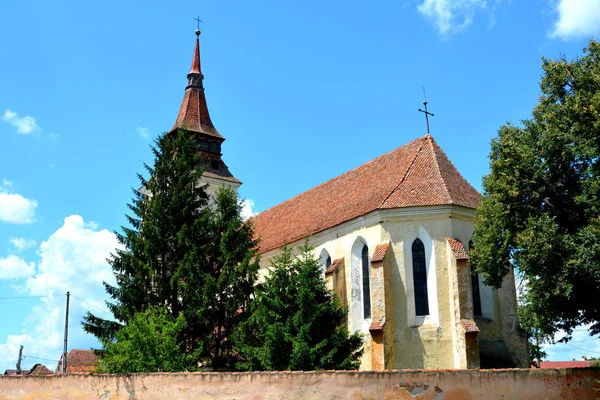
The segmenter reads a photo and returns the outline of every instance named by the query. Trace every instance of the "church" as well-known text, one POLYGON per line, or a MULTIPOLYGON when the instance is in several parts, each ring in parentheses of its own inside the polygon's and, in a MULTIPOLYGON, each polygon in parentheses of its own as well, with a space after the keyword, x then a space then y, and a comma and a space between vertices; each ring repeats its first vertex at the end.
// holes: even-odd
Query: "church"
MULTIPOLYGON (((283 246, 296 247, 308 239, 321 263, 326 284, 348 310, 348 330, 363 334, 364 352, 361 362, 361 370, 416 369, 449 369, 530 367, 526 336, 518 323, 514 274, 508 273, 500 289, 490 288, 471 270, 469 252, 480 194, 462 177, 430 134, 417 138, 379 157, 252 217, 256 236, 260 239, 261 273, 267 273, 271 260, 280 253, 283 246)), ((194 54, 181 107, 171 132, 181 128, 194 133, 200 143, 202 156, 206 168, 202 180, 211 195, 222 185, 235 190, 242 184, 229 170, 222 157, 221 146, 225 139, 214 126, 209 115, 200 63, 200 31, 197 30, 194 54)))

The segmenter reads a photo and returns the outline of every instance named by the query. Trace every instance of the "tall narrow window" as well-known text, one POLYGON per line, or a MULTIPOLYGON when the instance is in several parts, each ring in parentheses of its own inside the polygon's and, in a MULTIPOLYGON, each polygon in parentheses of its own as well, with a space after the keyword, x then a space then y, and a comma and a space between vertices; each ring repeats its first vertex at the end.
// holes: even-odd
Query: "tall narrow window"
POLYGON ((364 320, 371 317, 370 288, 370 274, 369 262, 368 249, 367 245, 363 245, 361 256, 362 264, 362 280, 363 302, 363 310, 364 320))
POLYGON ((331 266, 332 262, 331 258, 329 254, 326 249, 323 249, 320 254, 319 258, 319 262, 322 270, 322 275, 325 276, 327 269, 331 266))
POLYGON ((426 264, 425 249, 422 241, 417 238, 412 245, 413 276, 414 286, 415 306, 416 316, 422 316, 429 315, 428 293, 427 288, 427 275, 426 264))
MULTIPOLYGON (((479 275, 475 271, 473 266, 471 266, 471 279, 472 287, 473 307, 473 311, 475 316, 482 316, 481 297, 479 281, 479 275)), ((473 242, 469 240, 469 253, 473 247, 473 242)))

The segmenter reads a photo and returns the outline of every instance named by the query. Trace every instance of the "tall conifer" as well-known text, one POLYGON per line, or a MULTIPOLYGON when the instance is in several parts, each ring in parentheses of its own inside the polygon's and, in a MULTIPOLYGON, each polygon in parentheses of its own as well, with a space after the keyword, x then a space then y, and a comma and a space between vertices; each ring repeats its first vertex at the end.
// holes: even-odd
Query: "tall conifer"
POLYGON ((326 287, 318 260, 312 255, 312 248, 306 244, 300 248, 300 255, 294 256, 289 248, 285 248, 282 254, 275 258, 265 282, 258 287, 256 300, 251 304, 251 315, 248 320, 241 324, 234 336, 234 342, 243 359, 237 366, 241 369, 250 370, 312 370, 335 369, 355 369, 359 368, 362 351, 362 337, 357 333, 350 335, 347 328, 347 312, 326 287))
POLYGON ((184 350, 208 356, 216 368, 229 366, 233 363, 228 338, 231 330, 245 315, 244 311, 251 297, 258 269, 256 246, 251 223, 242 221, 240 203, 234 191, 224 189, 219 191, 215 199, 209 199, 206 188, 198 182, 203 173, 195 141, 183 130, 176 135, 165 135, 159 138, 152 149, 154 156, 154 167, 145 166, 150 178, 138 175, 142 188, 133 190, 134 196, 129 207, 133 214, 127 216, 129 225, 116 234, 124 249, 114 251, 109 261, 116 279, 116 285, 104 284, 112 300, 108 305, 116 321, 106 320, 89 313, 84 317, 83 328, 101 339, 114 339, 118 330, 129 323, 139 313, 153 307, 164 307, 172 317, 184 316, 185 326, 178 336, 184 350))

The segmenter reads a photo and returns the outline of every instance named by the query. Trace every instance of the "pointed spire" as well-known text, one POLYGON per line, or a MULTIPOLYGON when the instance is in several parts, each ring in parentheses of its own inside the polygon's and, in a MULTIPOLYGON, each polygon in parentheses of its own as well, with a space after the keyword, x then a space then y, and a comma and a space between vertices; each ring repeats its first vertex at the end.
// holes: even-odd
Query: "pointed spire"
POLYGON ((191 69, 187 76, 188 84, 186 87, 183 100, 175 123, 171 131, 174 131, 181 128, 185 129, 189 131, 207 135, 224 140, 223 136, 221 136, 215 128, 210 117, 204 91, 203 82, 204 77, 201 71, 200 54, 200 41, 199 43, 200 30, 196 29, 196 42, 191 69))
POLYGON ((200 55, 200 48, 199 37, 201 33, 201 32, 198 28, 195 32, 197 37, 196 40, 196 44, 191 69, 189 73, 192 74, 198 74, 202 76, 203 79, 203 77, 201 72, 200 55))

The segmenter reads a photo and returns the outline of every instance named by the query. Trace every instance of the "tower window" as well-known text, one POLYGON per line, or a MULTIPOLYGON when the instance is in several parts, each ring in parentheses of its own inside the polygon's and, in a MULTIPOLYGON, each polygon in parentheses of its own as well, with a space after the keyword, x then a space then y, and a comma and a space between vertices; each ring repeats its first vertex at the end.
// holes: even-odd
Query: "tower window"
POLYGON ((415 304, 415 311, 417 316, 422 316, 429 315, 429 308, 427 284, 427 278, 426 261, 424 244, 421 240, 417 238, 412 245, 413 276, 415 304))
POLYGON ((216 170, 220 170, 220 164, 219 160, 213 159, 210 160, 210 165, 211 169, 216 170))

